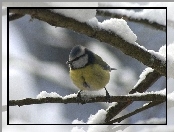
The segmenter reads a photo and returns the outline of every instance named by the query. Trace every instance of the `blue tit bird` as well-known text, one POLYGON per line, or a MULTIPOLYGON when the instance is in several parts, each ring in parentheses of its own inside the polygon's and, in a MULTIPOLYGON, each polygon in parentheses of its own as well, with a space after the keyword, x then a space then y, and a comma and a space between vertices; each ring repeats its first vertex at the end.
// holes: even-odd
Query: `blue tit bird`
POLYGON ((80 90, 77 95, 77 97, 81 98, 81 96, 80 92, 83 90, 95 91, 100 89, 105 88, 106 92, 106 98, 109 99, 110 97, 109 93, 108 92, 105 87, 108 83, 110 79, 110 74, 111 70, 116 70, 115 68, 111 68, 102 58, 85 47, 81 46, 82 45, 80 45, 74 46, 69 55, 69 61, 67 61, 67 64, 69 64, 70 70, 70 76, 72 81, 80 90))

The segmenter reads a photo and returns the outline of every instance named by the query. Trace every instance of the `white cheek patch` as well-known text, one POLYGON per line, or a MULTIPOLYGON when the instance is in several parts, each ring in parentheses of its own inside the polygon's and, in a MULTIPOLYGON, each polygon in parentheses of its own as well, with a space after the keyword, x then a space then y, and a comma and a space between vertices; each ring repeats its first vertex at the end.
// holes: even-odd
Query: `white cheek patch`
POLYGON ((86 53, 86 55, 81 57, 77 60, 72 62, 73 69, 74 68, 80 68, 85 66, 88 62, 88 55, 86 53))

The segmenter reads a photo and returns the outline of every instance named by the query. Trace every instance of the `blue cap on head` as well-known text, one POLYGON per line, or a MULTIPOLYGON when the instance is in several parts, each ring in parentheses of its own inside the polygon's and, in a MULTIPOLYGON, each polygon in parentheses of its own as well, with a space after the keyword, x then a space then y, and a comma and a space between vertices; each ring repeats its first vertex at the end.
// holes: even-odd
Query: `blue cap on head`
POLYGON ((69 61, 72 61, 77 58, 85 54, 85 47, 78 45, 74 47, 73 48, 70 53, 69 56, 69 61))

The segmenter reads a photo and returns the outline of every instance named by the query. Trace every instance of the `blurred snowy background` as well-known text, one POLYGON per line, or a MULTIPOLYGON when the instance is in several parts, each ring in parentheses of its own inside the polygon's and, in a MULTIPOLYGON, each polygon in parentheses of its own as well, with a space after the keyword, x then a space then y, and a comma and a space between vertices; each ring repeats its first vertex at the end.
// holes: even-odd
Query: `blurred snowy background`
MULTIPOLYGON (((56 92, 62 96, 74 93, 77 93, 78 89, 73 85, 69 77, 69 69, 66 63, 71 48, 76 45, 83 45, 102 57, 111 67, 117 68, 117 70, 111 73, 111 79, 109 83, 106 87, 111 95, 126 95, 133 87, 136 83, 141 73, 146 67, 138 61, 124 54, 118 50, 106 44, 81 34, 62 28, 50 26, 50 25, 42 21, 36 19, 32 19, 27 15, 14 21, 9 22, 9 95, 10 99, 36 98, 36 97, 41 91, 56 92)), ((91 104, 80 105, 76 104, 49 104, 33 105, 18 107, 9 107, 9 121, 13 124, 70 124, 77 119, 86 122, 91 114, 95 114, 100 109, 105 109, 110 105, 106 103, 95 103, 91 104)), ((160 47, 166 44, 166 35, 165 31, 159 30, 156 29, 147 24, 126 20, 130 28, 137 36, 137 42, 149 50, 159 51, 160 47)), ((121 123, 125 123, 132 124, 142 120, 147 120, 154 117, 163 119, 166 118, 166 105, 165 103, 147 110, 131 117, 121 123)), ((6 37, 7 15, 2 15, 2 33, 3 42, 2 40, 3 47, 2 52, 3 70, 3 87, 2 104, 7 105, 6 97, 7 99, 6 78, 7 74, 6 69, 7 58, 6 54, 7 48, 6 46, 7 42, 6 37)), ((162 77, 147 91, 158 91, 166 88, 166 77, 162 77)), ((6 112, 2 113, 3 119, 3 130, 9 130, 13 127, 13 131, 20 131, 27 130, 29 128, 20 127, 6 126, 6 112)), ((143 105, 143 102, 137 102, 128 107, 122 112, 121 111, 120 116, 137 108, 143 105)), ((174 31, 174 28, 169 26, 168 29, 168 43, 172 43, 173 39, 172 35, 174 31)), ((47 130, 56 131, 60 127, 56 126, 45 126, 41 128, 42 131, 47 130)), ((174 79, 168 79, 168 92, 174 91, 170 89, 174 83, 174 79)), ((151 3, 127 3, 127 7, 129 5, 136 6, 141 4, 155 6, 151 3)), ((110 19, 110 17, 96 15, 96 18, 101 22, 106 19, 110 19)), ((99 5, 111 6, 111 5, 115 6, 115 3, 100 3, 99 5)), ((99 90, 98 94, 105 94, 105 90, 99 90)), ((65 131, 69 131, 70 127, 65 127, 61 127, 65 131)), ((173 111, 169 109, 168 115, 173 116, 173 111)), ((36 131, 41 130, 35 126, 32 130, 36 131)), ((120 3, 116 6, 123 6, 125 5, 120 3)), ((168 123, 173 124, 169 119, 168 123)), ((77 131, 74 127, 72 131, 77 131)), ((158 4, 157 6, 166 6, 158 4)))

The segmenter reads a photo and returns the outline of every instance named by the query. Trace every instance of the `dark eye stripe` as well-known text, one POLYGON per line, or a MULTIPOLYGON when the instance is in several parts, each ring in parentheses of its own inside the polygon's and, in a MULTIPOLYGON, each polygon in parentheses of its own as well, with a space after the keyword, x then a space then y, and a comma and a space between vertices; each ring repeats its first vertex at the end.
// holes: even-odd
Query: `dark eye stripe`
POLYGON ((80 58, 86 55, 87 54, 84 54, 80 56, 75 58, 76 59, 74 59, 70 61, 67 62, 73 63, 71 62, 76 61, 80 58))

